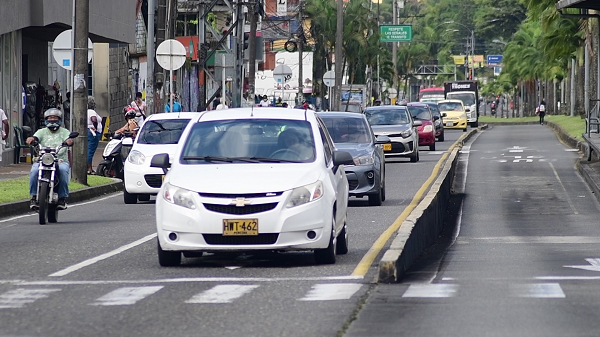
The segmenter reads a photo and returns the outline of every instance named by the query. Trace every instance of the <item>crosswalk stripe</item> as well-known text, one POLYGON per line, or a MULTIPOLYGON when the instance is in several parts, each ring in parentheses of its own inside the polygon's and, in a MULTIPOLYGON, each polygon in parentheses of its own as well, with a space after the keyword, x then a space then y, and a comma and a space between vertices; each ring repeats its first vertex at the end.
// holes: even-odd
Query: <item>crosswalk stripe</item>
POLYGON ((134 304, 140 300, 159 291, 164 286, 150 286, 148 287, 125 287, 117 289, 97 299, 94 303, 90 303, 90 305, 105 306, 130 305, 134 304))
POLYGON ((562 289, 558 283, 535 283, 531 284, 512 284, 510 287, 511 295, 518 297, 531 298, 565 298, 565 295, 562 289))
POLYGON ((28 289, 20 288, 12 290, 0 295, 0 309, 5 308, 20 308, 39 299, 48 297, 50 293, 56 292, 62 289, 28 289))
POLYGON ((362 287, 362 284, 352 284, 354 283, 344 284, 338 283, 336 284, 317 284, 312 286, 311 290, 307 293, 305 297, 297 300, 302 301, 316 301, 339 300, 343 300, 348 299, 362 287))
POLYGON ((210 289, 200 293, 187 300, 186 303, 229 303, 236 299, 241 297, 255 289, 259 287, 259 285, 238 285, 232 284, 230 285, 218 285, 210 289))
POLYGON ((457 291, 459 287, 458 284, 411 284, 402 297, 411 298, 444 298, 451 297, 455 296, 457 291))

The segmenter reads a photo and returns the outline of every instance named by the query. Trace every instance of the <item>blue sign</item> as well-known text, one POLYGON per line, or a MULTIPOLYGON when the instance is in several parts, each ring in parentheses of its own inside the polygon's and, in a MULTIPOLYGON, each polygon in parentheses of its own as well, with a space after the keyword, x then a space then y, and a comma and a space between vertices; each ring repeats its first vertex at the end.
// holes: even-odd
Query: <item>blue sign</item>
POLYGON ((487 58, 487 64, 490 65, 496 65, 501 64, 503 59, 503 55, 488 55, 487 58))
POLYGON ((70 66, 70 59, 64 59, 62 60, 63 66, 68 67, 70 66))

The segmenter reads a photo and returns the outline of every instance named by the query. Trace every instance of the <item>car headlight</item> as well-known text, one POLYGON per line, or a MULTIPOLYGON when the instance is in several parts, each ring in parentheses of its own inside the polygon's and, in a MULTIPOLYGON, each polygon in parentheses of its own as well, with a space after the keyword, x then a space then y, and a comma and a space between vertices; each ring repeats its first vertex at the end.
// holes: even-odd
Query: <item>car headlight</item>
POLYGON ((425 125, 423 129, 424 132, 433 132, 433 126, 429 124, 427 125, 425 125))
POLYGON ((130 152, 127 158, 129 162, 136 165, 140 165, 144 164, 146 158, 144 155, 144 154, 137 150, 134 150, 130 152))
POLYGON ((360 156, 353 158, 355 166, 356 165, 372 165, 374 162, 374 157, 371 155, 362 155, 364 156, 360 156))
POLYGON ((408 138, 412 136, 412 129, 411 129, 404 131, 399 134, 404 138, 408 138))
POLYGON ((436 119, 438 120, 435 120, 435 126, 438 126, 442 124, 441 120, 440 119, 436 119))
POLYGON ((460 118, 468 118, 466 113, 465 113, 463 114, 462 114, 460 118))
POLYGON ((163 198, 167 201, 174 204, 190 209, 196 209, 195 203, 193 199, 194 192, 181 188, 177 187, 165 182, 165 187, 163 191, 163 198))
POLYGON ((322 182, 320 181, 315 182, 315 183, 296 188, 292 192, 286 204, 286 208, 291 208, 311 202, 320 199, 323 195, 324 191, 322 182))
POLYGON ((42 154, 41 161, 44 166, 50 166, 54 164, 54 156, 49 153, 42 154))

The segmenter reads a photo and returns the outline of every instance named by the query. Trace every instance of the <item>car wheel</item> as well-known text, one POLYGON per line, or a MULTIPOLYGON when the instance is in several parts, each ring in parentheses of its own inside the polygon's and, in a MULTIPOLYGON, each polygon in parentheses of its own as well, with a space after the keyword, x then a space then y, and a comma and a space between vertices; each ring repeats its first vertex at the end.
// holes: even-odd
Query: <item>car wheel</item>
POLYGON ((442 129, 442 131, 439 137, 438 136, 438 141, 443 142, 444 140, 444 132, 442 129))
POLYGON ((385 181, 384 179, 381 187, 382 194, 381 192, 382 197, 382 201, 385 201, 386 197, 385 192, 385 181))
POLYGON ((435 143, 431 145, 430 144, 429 149, 430 151, 434 151, 436 150, 436 146, 435 143))
POLYGON ((471 126, 475 128, 478 127, 478 121, 471 123, 471 126))
POLYGON ((418 155, 418 147, 415 147, 413 152, 410 156, 410 161, 413 162, 417 162, 419 160, 418 155))
POLYGON ((138 198, 137 194, 128 193, 126 189, 124 189, 123 192, 123 199, 125 204, 136 204, 138 199, 138 198))
POLYGON ((382 192, 381 187, 378 192, 374 194, 368 195, 368 201, 370 206, 379 206, 381 205, 383 200, 382 196, 382 192))
POLYGON ((347 232, 347 225, 345 222, 343 228, 337 238, 336 253, 336 254, 341 255, 347 254, 348 252, 348 246, 349 244, 347 232))
POLYGON ((150 195, 148 194, 139 194, 138 193, 137 198, 139 201, 143 201, 146 202, 150 200, 150 195))
POLYGON ((167 251, 162 250, 160 243, 157 238, 158 257, 160 266, 166 267, 173 266, 179 266, 181 263, 181 252, 177 252, 167 251))
POLYGON ((335 264, 336 260, 336 256, 335 255, 336 251, 335 224, 335 214, 333 220, 332 229, 329 242, 328 247, 324 249, 318 249, 314 251, 314 259, 317 264, 335 264))

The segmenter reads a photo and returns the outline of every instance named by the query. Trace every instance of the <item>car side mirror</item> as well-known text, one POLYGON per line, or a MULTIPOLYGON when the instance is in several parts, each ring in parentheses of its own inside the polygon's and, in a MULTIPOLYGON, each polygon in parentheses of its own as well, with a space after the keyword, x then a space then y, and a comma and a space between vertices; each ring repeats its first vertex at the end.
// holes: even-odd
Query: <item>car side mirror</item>
POLYGON ((172 166, 171 165, 169 161, 169 154, 165 153, 160 153, 162 154, 157 154, 153 156, 151 162, 150 167, 153 167, 162 168, 164 173, 166 174, 168 169, 172 166))
POLYGON ((416 121, 413 121, 413 126, 420 126, 422 125, 422 121, 418 120, 414 120, 416 121))
POLYGON ((380 135, 376 137, 376 144, 381 144, 390 143, 391 141, 389 137, 385 135, 380 135))
POLYGON ((124 146, 133 146, 133 139, 128 137, 123 139, 122 144, 124 146))
POLYGON ((334 166, 345 165, 354 165, 354 161, 352 156, 349 152, 343 151, 334 151, 333 154, 333 162, 334 166))

